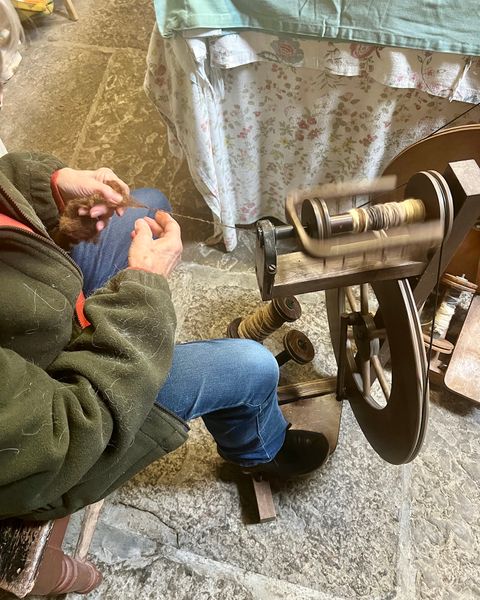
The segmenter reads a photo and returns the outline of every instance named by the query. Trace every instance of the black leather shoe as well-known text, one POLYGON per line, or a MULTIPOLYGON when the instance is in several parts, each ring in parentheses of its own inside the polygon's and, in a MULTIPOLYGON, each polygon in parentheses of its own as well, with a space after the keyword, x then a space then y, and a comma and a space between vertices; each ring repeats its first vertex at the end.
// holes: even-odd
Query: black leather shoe
POLYGON ((329 442, 323 433, 303 430, 297 430, 287 429, 284 443, 274 459, 267 463, 263 463, 250 467, 241 467, 242 472, 267 479, 290 479, 305 475, 314 471, 324 464, 329 454, 329 442))

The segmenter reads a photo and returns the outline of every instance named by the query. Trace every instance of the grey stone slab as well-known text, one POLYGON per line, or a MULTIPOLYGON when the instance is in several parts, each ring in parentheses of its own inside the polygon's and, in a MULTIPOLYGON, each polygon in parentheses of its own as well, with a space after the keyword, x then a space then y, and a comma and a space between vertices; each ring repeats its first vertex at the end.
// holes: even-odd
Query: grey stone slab
POLYGON ((414 547, 413 555, 417 576, 417 589, 419 597, 427 599, 452 599, 473 600, 480 597, 480 445, 479 440, 480 426, 478 409, 470 405, 470 411, 462 400, 451 396, 448 402, 459 405, 462 415, 447 410, 441 405, 433 404, 426 444, 422 452, 412 466, 412 535, 414 547))
POLYGON ((254 228, 237 228, 237 235, 238 243, 234 253, 226 253, 223 242, 213 245, 209 245, 205 242, 213 235, 212 215, 206 204, 202 216, 203 221, 191 220, 189 210, 184 201, 178 204, 181 214, 186 214, 187 218, 179 218, 183 236, 186 241, 184 253, 184 259, 190 262, 232 272, 254 272, 255 266, 255 252, 256 236, 254 228))
POLYGON ((54 154, 68 163, 71 159, 89 113, 91 105, 101 84, 110 55, 93 49, 80 49, 38 46, 33 46, 26 49, 18 71, 5 87, 4 106, 0 114, 0 136, 9 151, 20 150, 35 150, 54 154))
POLYGON ((155 20, 152 0, 137 0, 133 3, 128 0, 109 0, 105 2, 99 2, 95 0, 73 0, 80 19, 75 22, 68 19, 67 14, 60 0, 56 0, 54 14, 36 19, 28 29, 30 36, 36 39, 41 37, 53 42, 68 40, 69 44, 83 44, 93 46, 116 48, 128 48, 147 49, 149 40, 155 20))
POLYGON ((174 303, 177 322, 177 331, 181 331, 187 310, 191 305, 192 274, 187 264, 180 263, 170 276, 168 280, 171 293, 172 301, 174 303))
MULTIPOLYGON (((104 570, 106 575, 104 583, 88 596, 93 600, 105 600, 128 597, 152 599, 165 598, 169 600, 268 600, 333 600, 331 596, 310 589, 292 585, 287 582, 277 580, 215 562, 184 551, 172 551, 168 549, 160 549, 159 556, 156 560, 141 560, 111 567, 106 566, 104 570)), ((71 594, 71 599, 80 600, 81 596, 71 594)))
MULTIPOLYGON (((146 96, 143 90, 143 80, 145 69, 145 55, 142 51, 132 50, 118 50, 111 57, 103 84, 83 130, 81 140, 74 156, 74 165, 80 168, 90 168, 98 166, 109 166, 133 188, 144 187, 155 187, 165 191, 175 209, 176 196, 173 183, 179 167, 179 161, 169 154, 165 128, 158 113, 146 96)), ((192 183, 187 180, 183 189, 189 189, 191 194, 196 194, 192 183)))

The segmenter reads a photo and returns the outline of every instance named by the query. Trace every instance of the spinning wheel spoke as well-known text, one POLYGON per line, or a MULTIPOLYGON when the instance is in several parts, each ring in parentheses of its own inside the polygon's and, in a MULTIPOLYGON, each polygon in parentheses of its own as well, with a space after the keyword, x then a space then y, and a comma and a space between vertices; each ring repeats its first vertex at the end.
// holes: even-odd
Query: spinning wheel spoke
POLYGON ((378 304, 370 285, 366 283, 359 286, 351 286, 344 288, 342 306, 345 312, 351 316, 357 325, 348 327, 346 336, 348 340, 347 359, 352 367, 352 373, 366 401, 378 408, 383 408, 390 395, 390 385, 377 355, 380 347, 380 342, 386 340, 386 332, 384 328, 377 328, 377 322, 381 322, 381 318, 378 312, 378 304), (373 314, 370 309, 374 310, 378 314, 373 314))
POLYGON ((372 358, 372 363, 381 388, 386 401, 388 401, 390 394, 390 388, 388 382, 386 378, 385 372, 377 355, 373 355, 372 358))
POLYGON ((369 305, 368 292, 369 292, 368 288, 368 284, 361 284, 360 289, 360 295, 361 315, 365 315, 369 314, 369 305))
POLYGON ((370 360, 362 362, 361 370, 362 374, 363 388, 363 392, 366 396, 371 394, 371 371, 370 360))
POLYGON ((352 312, 356 312, 358 310, 357 307, 357 303, 355 297, 353 293, 352 287, 346 287, 345 290, 346 295, 350 308, 352 312))

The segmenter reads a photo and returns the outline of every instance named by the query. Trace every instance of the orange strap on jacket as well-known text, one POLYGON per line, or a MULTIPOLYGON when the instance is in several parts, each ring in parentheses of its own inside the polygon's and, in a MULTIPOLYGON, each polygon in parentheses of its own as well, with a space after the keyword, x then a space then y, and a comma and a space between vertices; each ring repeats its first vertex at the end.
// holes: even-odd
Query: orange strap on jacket
MULTIPOLYGON (((81 290, 76 302, 75 310, 79 324, 83 328, 87 327, 90 323, 86 317, 84 313, 85 296, 81 290)), ((0 213, 0 227, 3 226, 20 228, 20 229, 34 233, 32 229, 28 226, 6 215, 0 213)))

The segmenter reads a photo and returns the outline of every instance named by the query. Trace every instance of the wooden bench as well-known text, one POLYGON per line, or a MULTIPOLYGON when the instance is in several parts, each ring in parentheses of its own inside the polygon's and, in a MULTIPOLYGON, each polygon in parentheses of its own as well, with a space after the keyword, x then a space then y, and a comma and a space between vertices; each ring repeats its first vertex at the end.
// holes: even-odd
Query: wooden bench
POLYGON ((62 551, 62 544, 70 517, 48 522, 27 522, 16 519, 9 519, 0 522, 0 589, 12 593, 18 597, 22 598, 30 594, 41 596, 64 594, 69 592, 88 593, 100 584, 103 577, 93 564, 85 560, 100 512, 103 500, 85 508, 79 537, 73 558, 62 551))

